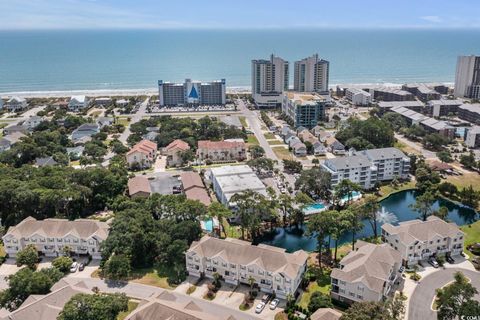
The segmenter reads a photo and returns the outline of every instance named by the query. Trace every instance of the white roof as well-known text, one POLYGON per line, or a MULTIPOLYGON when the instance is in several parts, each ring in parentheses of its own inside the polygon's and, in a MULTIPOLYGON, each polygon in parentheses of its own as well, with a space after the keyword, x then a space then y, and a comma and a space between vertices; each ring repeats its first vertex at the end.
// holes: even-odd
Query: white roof
POLYGON ((86 96, 84 95, 78 95, 76 96, 72 96, 70 101, 75 101, 79 103, 84 103, 86 99, 86 96))
POLYGON ((228 202, 234 194, 243 192, 249 190, 255 191, 267 197, 266 187, 248 165, 241 165, 239 166, 225 166, 217 168, 212 168, 211 172, 213 178, 214 176, 228 202))

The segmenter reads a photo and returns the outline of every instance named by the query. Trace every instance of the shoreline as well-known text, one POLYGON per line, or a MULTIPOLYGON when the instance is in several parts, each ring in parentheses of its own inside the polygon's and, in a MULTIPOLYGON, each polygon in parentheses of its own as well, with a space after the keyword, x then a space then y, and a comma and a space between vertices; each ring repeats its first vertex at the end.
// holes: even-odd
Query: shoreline
MULTIPOLYGON (((67 90, 23 91, 0 92, 0 98, 8 98, 13 96, 17 96, 25 98, 55 98, 68 97, 76 95, 85 95, 91 97, 114 96, 125 96, 158 95, 158 88, 139 88, 137 89, 89 89, 67 90)), ((333 84, 329 86, 331 89, 335 90, 337 86, 343 87, 362 88, 368 87, 371 88, 385 87, 392 88, 399 88, 404 84, 387 82, 385 83, 375 83, 355 83, 333 84)), ((249 94, 251 91, 249 86, 232 86, 226 88, 226 94, 249 94)), ((453 86, 453 82, 426 82, 425 85, 442 84, 449 86, 453 86)))

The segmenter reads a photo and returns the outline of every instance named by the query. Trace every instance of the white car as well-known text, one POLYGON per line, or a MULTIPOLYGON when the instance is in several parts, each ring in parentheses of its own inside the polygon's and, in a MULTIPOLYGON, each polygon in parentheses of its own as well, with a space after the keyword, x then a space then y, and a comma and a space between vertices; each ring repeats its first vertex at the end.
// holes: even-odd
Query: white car
POLYGON ((77 262, 73 262, 70 268, 70 272, 73 273, 75 273, 76 272, 78 267, 78 263, 77 262))
POLYGON ((280 301, 280 300, 276 298, 277 299, 272 300, 269 306, 269 307, 271 310, 275 310, 278 305, 280 301))
POLYGON ((264 302, 260 302, 259 305, 258 303, 255 309, 255 313, 260 314, 263 310, 265 308, 265 304, 264 302))

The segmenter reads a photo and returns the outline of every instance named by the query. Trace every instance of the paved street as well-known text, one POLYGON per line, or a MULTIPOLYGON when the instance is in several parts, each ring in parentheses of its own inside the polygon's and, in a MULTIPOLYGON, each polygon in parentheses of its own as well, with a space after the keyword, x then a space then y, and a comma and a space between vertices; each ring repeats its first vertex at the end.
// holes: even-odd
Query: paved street
POLYGON ((426 159, 436 159, 438 160, 436 156, 436 153, 428 150, 418 145, 414 142, 409 140, 401 135, 396 133, 395 138, 402 143, 416 150, 422 154, 426 159))
MULTIPOLYGON (((461 268, 446 268, 448 269, 439 270, 431 274, 420 280, 409 300, 408 320, 414 320, 418 319, 427 320, 432 320, 437 319, 436 312, 431 309, 432 304, 435 294, 435 290, 442 287, 452 281, 455 272, 460 271, 471 280, 472 285, 477 288, 480 288, 480 273, 478 272, 461 268)), ((480 295, 476 295, 476 299, 480 301, 480 295)))

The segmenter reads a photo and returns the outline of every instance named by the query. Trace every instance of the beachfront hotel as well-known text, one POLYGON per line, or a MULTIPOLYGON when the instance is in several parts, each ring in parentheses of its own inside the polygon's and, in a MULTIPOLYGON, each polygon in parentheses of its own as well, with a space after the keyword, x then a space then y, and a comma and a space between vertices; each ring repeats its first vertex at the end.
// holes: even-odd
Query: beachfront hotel
POLYGON ((454 93, 455 97, 462 97, 476 99, 480 99, 480 56, 470 55, 472 56, 459 56, 457 60, 454 93))
POLYGON ((165 82, 162 80, 158 80, 159 102, 160 107, 168 107, 186 105, 226 105, 226 82, 224 78, 218 81, 204 82, 193 81, 190 79, 186 79, 184 83, 177 83, 165 82))
POLYGON ((253 245, 249 242, 231 238, 221 239, 208 236, 203 237, 198 241, 194 241, 186 253, 186 265, 189 275, 197 277, 204 276, 211 279, 216 272, 228 283, 236 285, 241 283, 249 285, 249 279, 253 278, 261 291, 275 293, 277 297, 286 298, 289 294, 294 295, 302 281, 302 277, 307 267, 308 254, 303 249, 289 254, 284 249, 263 244, 253 245))
POLYGON ((314 92, 322 94, 328 94, 329 91, 328 87, 329 81, 329 62, 323 59, 319 59, 318 53, 314 55, 295 62, 294 67, 294 90, 300 92, 314 92))
POLYGON ((269 59, 252 60, 252 96, 256 104, 260 108, 272 108, 279 107, 282 102, 282 92, 288 90, 289 82, 289 62, 272 54, 269 59))

